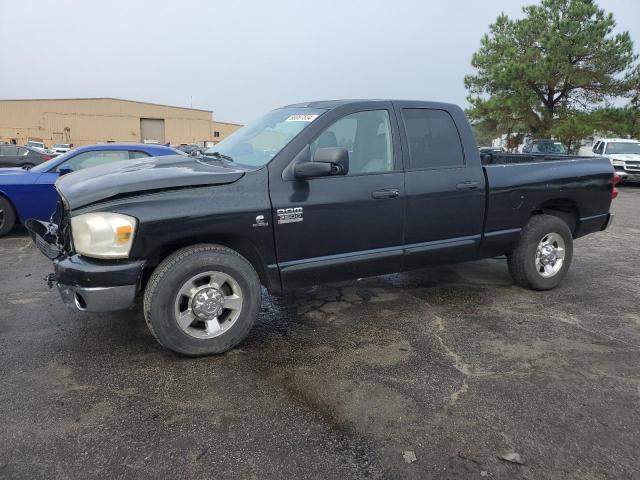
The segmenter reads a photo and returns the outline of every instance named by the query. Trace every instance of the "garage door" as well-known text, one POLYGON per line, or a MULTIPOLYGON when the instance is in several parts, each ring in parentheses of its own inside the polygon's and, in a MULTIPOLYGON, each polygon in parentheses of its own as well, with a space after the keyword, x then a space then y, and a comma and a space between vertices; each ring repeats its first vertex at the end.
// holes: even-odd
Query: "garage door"
POLYGON ((165 132, 164 119, 155 119, 141 118, 140 121, 141 142, 150 141, 154 141, 160 144, 165 144, 165 132))

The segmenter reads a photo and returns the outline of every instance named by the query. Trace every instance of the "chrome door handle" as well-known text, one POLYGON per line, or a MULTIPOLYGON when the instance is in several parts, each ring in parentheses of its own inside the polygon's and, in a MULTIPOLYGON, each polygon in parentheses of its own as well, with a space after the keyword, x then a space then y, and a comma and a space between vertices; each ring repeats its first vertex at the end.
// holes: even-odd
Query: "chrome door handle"
POLYGON ((398 189, 384 189, 386 190, 382 190, 372 191, 371 195, 373 199, 383 199, 394 198, 399 197, 400 193, 398 189))
POLYGON ((460 191, 473 190, 479 187, 478 182, 469 181, 467 182, 463 182, 459 183, 456 185, 456 189, 460 191))

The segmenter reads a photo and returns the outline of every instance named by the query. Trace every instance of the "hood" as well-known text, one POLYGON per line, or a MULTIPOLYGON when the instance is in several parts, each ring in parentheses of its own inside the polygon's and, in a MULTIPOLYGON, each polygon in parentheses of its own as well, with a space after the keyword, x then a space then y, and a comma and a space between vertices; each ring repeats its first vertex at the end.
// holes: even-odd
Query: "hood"
POLYGON ((640 154, 606 154, 606 157, 611 159, 624 160, 628 160, 635 161, 640 160, 640 154))
POLYGON ((33 172, 17 167, 19 168, 0 168, 0 185, 5 185, 12 184, 10 185, 23 184, 29 184, 33 183, 36 178, 42 173, 40 172, 33 172))
POLYGON ((121 161, 85 169, 62 176, 56 182, 56 188, 64 198, 71 210, 96 202, 105 201, 117 196, 175 189, 189 187, 225 184, 235 182, 244 175, 245 169, 202 162, 195 158, 181 155, 164 156, 121 161))

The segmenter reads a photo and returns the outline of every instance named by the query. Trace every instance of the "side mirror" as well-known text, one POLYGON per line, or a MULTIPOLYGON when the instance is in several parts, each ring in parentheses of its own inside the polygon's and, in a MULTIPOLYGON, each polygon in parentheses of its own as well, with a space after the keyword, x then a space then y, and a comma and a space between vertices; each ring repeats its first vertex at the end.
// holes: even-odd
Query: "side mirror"
POLYGON ((58 172, 60 176, 65 175, 69 173, 72 173, 73 171, 70 167, 66 166, 62 166, 59 170, 58 168, 58 172))
POLYGON ((480 153, 480 156, 482 165, 491 164, 493 163, 493 154, 491 153, 480 153))
POLYGON ((302 179, 326 176, 341 175, 347 175, 349 168, 349 154, 347 148, 337 147, 330 148, 318 148, 314 154, 312 161, 296 164, 294 168, 294 177, 302 179))

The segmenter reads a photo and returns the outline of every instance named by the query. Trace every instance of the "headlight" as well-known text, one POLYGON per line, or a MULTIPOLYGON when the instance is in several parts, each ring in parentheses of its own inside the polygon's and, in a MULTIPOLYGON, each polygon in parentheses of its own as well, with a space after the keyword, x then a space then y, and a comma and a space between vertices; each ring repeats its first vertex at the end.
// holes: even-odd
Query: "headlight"
POLYGON ((128 257, 133 241, 137 222, 135 218, 121 214, 105 212, 96 212, 81 215, 71 218, 71 227, 74 245, 77 253, 88 257, 110 259, 128 257))
POLYGON ((623 166, 625 165, 625 161, 623 160, 615 159, 611 159, 611 161, 612 165, 617 166, 623 166))

